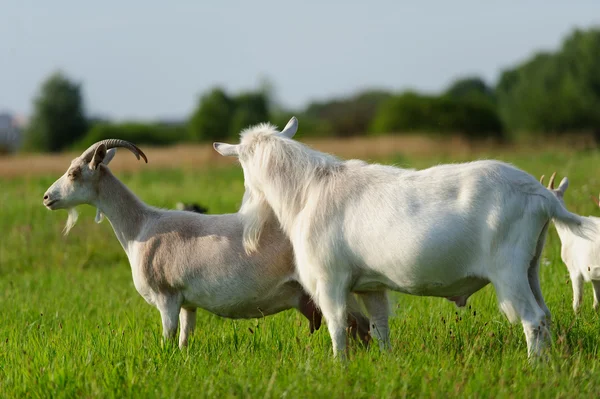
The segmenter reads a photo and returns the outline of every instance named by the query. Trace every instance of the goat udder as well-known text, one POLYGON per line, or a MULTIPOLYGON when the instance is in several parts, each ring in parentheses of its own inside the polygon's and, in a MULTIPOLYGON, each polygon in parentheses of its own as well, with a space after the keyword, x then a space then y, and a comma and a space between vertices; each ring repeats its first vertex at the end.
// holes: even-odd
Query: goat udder
POLYGON ((311 335, 315 330, 317 330, 320 328, 322 320, 322 315, 320 311, 316 306, 312 300, 307 294, 303 294, 300 299, 299 308, 300 312, 309 320, 309 327, 311 335))
POLYGON ((468 296, 454 296, 450 297, 447 297, 448 300, 455 303, 457 307, 465 307, 467 302, 468 296))

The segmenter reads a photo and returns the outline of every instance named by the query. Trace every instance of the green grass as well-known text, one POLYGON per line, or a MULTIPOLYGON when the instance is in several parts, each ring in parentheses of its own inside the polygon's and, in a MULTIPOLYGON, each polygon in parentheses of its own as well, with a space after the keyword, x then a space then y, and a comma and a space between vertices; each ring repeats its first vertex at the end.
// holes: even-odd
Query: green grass
MULTIPOLYGON (((183 351, 162 343, 159 311, 144 302, 133 286, 128 262, 108 223, 94 224, 92 207, 81 207, 81 218, 68 237, 61 235, 67 212, 50 212, 41 205, 43 192, 58 176, 0 180, 0 398, 20 397, 336 397, 595 397, 600 390, 600 317, 591 310, 591 287, 586 284, 583 311, 575 318, 571 308, 572 294, 568 274, 560 259, 560 243, 553 227, 548 237, 541 274, 542 288, 553 315, 553 347, 548 360, 532 367, 527 360, 525 339, 520 324, 511 325, 498 310, 492 287, 487 287, 470 298, 467 309, 460 310, 444 299, 394 295, 394 316, 391 321, 393 352, 380 354, 375 345, 366 350, 353 345, 348 362, 342 366, 332 359, 330 341, 325 324, 316 334, 309 335, 307 322, 294 310, 260 320, 226 320, 203 311, 198 314, 198 328, 189 348, 183 351)), ((242 175, 238 166, 206 170, 148 170, 138 174, 117 174, 141 199, 156 206, 173 207, 176 201, 197 201, 209 207, 211 213, 233 212, 238 207, 243 192, 242 175)), ((571 183, 566 199, 569 209, 584 215, 600 215, 588 196, 600 192, 600 182, 596 173, 600 158, 595 152, 563 154, 543 152, 536 156, 485 153, 480 158, 492 156, 509 161, 537 176, 557 170, 560 178, 567 173, 571 183)), ((383 161, 411 167, 423 167, 456 159, 417 159, 401 156, 383 161)))

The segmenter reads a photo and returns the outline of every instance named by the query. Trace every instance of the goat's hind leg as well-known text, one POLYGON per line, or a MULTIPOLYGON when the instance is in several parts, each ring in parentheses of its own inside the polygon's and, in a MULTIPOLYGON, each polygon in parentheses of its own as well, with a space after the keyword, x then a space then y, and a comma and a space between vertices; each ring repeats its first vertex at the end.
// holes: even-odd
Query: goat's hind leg
POLYGON ((179 344, 180 349, 187 346, 189 337, 193 332, 196 324, 196 308, 186 308, 182 307, 180 311, 179 317, 180 321, 179 344))
POLYGON ((352 337, 355 341, 358 338, 365 347, 369 346, 371 340, 371 336, 369 331, 370 327, 369 319, 362 313, 361 308, 357 299, 356 294, 350 294, 347 299, 347 313, 348 335, 352 337))
POLYGON ((547 327, 550 327, 551 323, 551 313, 545 302, 541 289, 539 277, 539 272, 541 260, 541 257, 544 246, 547 233, 548 223, 546 223, 538 239, 534 256, 530 263, 528 271, 528 279, 531 290, 538 304, 545 314, 545 322, 547 327))
POLYGON ((528 269, 528 277, 530 288, 539 306, 543 311, 545 315, 545 324, 548 328, 551 324, 551 314, 544 300, 540 285, 539 276, 538 266, 528 269))
POLYGON ((492 281, 496 291, 500 307, 511 322, 515 322, 518 317, 522 324, 526 338, 529 357, 536 357, 542 354, 543 349, 546 347, 550 338, 550 333, 545 321, 546 316, 544 312, 538 304, 529 284, 526 272, 516 276, 513 269, 508 273, 495 279, 497 281, 492 281))
POLYGON ((363 292, 360 293, 361 298, 367 310, 371 323, 371 331, 378 341, 381 350, 390 350, 391 346, 389 334, 389 325, 388 320, 389 314, 387 292, 385 291, 363 292))

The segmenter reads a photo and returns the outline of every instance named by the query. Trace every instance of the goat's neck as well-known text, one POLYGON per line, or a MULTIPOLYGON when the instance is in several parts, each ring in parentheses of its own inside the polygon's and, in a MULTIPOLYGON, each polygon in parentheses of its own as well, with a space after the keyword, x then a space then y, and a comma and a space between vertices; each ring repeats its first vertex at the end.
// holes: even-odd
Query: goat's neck
POLYGON ((574 236, 574 235, 569 229, 562 225, 557 223, 555 223, 555 227, 559 236, 562 245, 566 245, 567 244, 571 241, 574 236))
POLYGON ((298 181, 293 184, 287 186, 288 190, 278 190, 272 188, 265 193, 267 201, 273 210, 278 219, 283 230, 290 236, 294 228, 297 217, 301 210, 305 207, 308 200, 307 195, 309 188, 306 182, 298 181))
POLYGON ((151 212, 150 208, 133 193, 108 170, 104 170, 103 175, 99 183, 99 193, 97 201, 93 204, 108 218, 119 241, 126 252, 128 251, 129 243, 136 239, 140 232, 146 219, 151 212))
POLYGON ((561 258, 564 262, 568 264, 572 261, 574 256, 576 256, 576 252, 582 248, 577 249, 575 242, 577 236, 564 226, 560 224, 554 223, 561 243, 561 258))

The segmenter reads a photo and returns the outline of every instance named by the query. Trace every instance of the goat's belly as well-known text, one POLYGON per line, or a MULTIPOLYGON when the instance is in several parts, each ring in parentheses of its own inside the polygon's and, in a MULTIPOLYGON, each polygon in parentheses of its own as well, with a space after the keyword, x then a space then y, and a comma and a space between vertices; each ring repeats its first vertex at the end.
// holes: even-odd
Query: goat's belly
POLYGON ((225 291, 199 294, 198 291, 184 292, 185 305, 203 309, 222 317, 238 319, 258 318, 274 314, 298 306, 299 296, 302 292, 298 285, 285 284, 267 292, 259 290, 248 292, 241 290, 230 290, 228 295, 225 291))
POLYGON ((444 297, 456 302, 462 302, 462 298, 467 297, 478 291, 487 285, 490 281, 477 277, 465 277, 451 281, 437 280, 414 281, 409 279, 402 281, 393 281, 383 276, 361 276, 356 282, 353 288, 354 291, 370 291, 379 290, 387 288, 392 290, 411 295, 444 297))
POLYGON ((285 304, 269 304, 256 302, 258 303, 252 303, 238 304, 235 306, 220 308, 206 309, 221 317, 233 319, 243 319, 260 318, 278 313, 289 309, 292 307, 285 304))
POLYGON ((446 297, 453 301, 460 301, 462 298, 467 297, 478 291, 487 285, 490 281, 476 277, 468 277, 457 280, 450 283, 441 281, 435 281, 424 284, 409 287, 408 292, 409 294, 425 296, 429 296, 446 297))
POLYGON ((278 313, 282 311, 295 307, 286 301, 266 301, 254 300, 249 298, 249 299, 242 301, 233 303, 205 304, 191 303, 187 306, 196 306, 212 313, 218 316, 233 319, 243 319, 260 318, 278 313))

